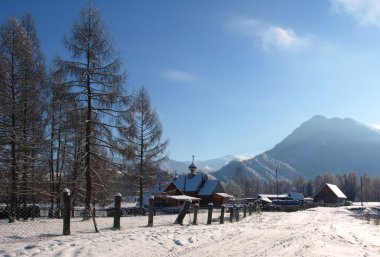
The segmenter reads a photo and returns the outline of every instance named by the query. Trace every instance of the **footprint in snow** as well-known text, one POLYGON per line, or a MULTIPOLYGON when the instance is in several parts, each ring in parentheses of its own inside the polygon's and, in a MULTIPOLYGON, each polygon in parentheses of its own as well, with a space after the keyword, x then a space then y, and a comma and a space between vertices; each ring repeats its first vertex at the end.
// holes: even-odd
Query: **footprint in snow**
POLYGON ((182 242, 179 240, 174 240, 174 242, 176 245, 183 246, 182 242))

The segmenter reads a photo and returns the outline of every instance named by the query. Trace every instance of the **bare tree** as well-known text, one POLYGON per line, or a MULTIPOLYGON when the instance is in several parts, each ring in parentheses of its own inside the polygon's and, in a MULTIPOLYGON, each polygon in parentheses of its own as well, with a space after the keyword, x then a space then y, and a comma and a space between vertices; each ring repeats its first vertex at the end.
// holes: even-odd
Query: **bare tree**
POLYGON ((40 47, 39 40, 37 35, 35 21, 31 14, 26 14, 21 21, 26 36, 27 44, 29 51, 25 53, 25 58, 22 69, 23 75, 21 101, 21 127, 22 131, 21 136, 20 162, 22 163, 21 168, 21 180, 20 193, 22 198, 24 219, 27 219, 26 203, 28 198, 34 202, 34 196, 32 200, 30 197, 35 195, 38 187, 35 183, 36 172, 41 169, 44 162, 44 157, 43 153, 46 145, 46 141, 44 135, 46 124, 46 82, 45 61, 40 47))
POLYGON ((19 200, 20 196, 26 210, 26 195, 34 195, 33 179, 34 179, 37 166, 41 165, 41 161, 38 157, 42 150, 44 126, 44 79, 45 71, 44 60, 40 49, 33 19, 30 15, 26 15, 21 22, 17 17, 11 17, 0 29, 0 53, 1 57, 0 66, 0 101, 1 105, 0 118, 1 129, 0 138, 1 170, 2 176, 10 187, 6 190, 10 196, 9 221, 14 222, 20 212, 16 211, 19 205, 19 200))
POLYGON ((49 214, 50 218, 54 216, 59 217, 60 215, 60 204, 62 185, 69 180, 69 175, 73 169, 76 155, 74 153, 78 143, 77 138, 84 135, 82 134, 78 135, 81 131, 75 127, 80 128, 77 121, 82 119, 79 111, 75 111, 79 108, 76 107, 77 103, 74 96, 70 93, 64 83, 65 76, 63 72, 56 67, 51 73, 50 78, 50 91, 49 130, 49 140, 50 144, 49 161, 50 198, 51 206, 49 214), (56 210, 54 213, 54 204, 56 204, 56 210))
POLYGON ((131 107, 132 112, 129 118, 128 122, 131 127, 127 130, 120 130, 120 132, 125 138, 129 149, 135 162, 136 168, 132 174, 138 178, 139 197, 140 209, 142 209, 144 201, 144 188, 148 187, 156 182, 156 177, 160 162, 167 158, 165 151, 169 140, 161 141, 162 133, 162 127, 157 114, 156 110, 152 107, 148 93, 144 87, 142 87, 135 93, 131 107))
POLYGON ((86 115, 83 121, 85 138, 83 155, 84 161, 83 172, 85 175, 86 185, 85 202, 86 210, 89 211, 92 200, 93 181, 94 177, 101 183, 102 179, 101 173, 110 169, 103 164, 115 165, 116 164, 111 157, 111 153, 116 147, 113 133, 114 121, 124 114, 121 107, 126 103, 126 99, 123 95, 123 89, 125 77, 125 73, 120 72, 121 66, 121 62, 111 43, 110 37, 106 31, 99 11, 88 5, 82 9, 80 16, 73 26, 71 36, 65 39, 65 45, 72 55, 72 60, 66 60, 60 59, 56 62, 68 75, 68 79, 65 84, 70 88, 71 93, 76 96, 77 101, 82 102, 86 115))
POLYGON ((239 185, 235 182, 231 180, 229 180, 225 185, 224 187, 226 192, 227 193, 234 196, 234 197, 239 198, 243 197, 244 196, 244 192, 240 185, 239 185))

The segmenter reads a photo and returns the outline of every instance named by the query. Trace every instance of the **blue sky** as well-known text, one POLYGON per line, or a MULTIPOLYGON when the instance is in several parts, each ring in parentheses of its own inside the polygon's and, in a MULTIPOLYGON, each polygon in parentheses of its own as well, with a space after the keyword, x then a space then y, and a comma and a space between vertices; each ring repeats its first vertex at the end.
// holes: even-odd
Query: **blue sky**
MULTIPOLYGON (((164 136, 170 140, 169 151, 170 157, 177 160, 190 160, 193 154, 199 159, 209 159, 229 154, 240 155, 258 154, 273 147, 303 122, 318 114, 328 117, 349 117, 373 126, 380 126, 380 0, 332 0, 306 1, 300 0, 274 1, 231 1, 211 0, 178 1, 172 0, 152 1, 93 1, 93 5, 99 8, 128 73, 127 85, 131 91, 143 84, 149 91, 154 105, 158 111, 164 130, 164 136)), ((62 1, 24 0, 8 0, 1 3, 0 18, 2 23, 11 15, 21 16, 29 11, 35 17, 41 42, 49 65, 54 56, 67 54, 62 42, 64 34, 69 35, 71 27, 85 1, 71 0, 62 1)))

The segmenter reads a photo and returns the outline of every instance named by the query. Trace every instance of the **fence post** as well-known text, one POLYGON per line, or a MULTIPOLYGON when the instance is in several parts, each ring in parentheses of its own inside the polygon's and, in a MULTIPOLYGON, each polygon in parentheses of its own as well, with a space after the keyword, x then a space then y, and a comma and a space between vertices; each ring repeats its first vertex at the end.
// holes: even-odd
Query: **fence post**
POLYGON ((174 224, 178 224, 183 225, 183 219, 184 219, 186 214, 190 207, 191 201, 192 200, 186 200, 183 205, 180 212, 177 217, 174 223, 174 224))
POLYGON ((208 206, 208 215, 207 224, 210 225, 212 220, 213 204, 214 203, 209 203, 208 206))
POLYGON ((260 206, 258 202, 255 202, 255 204, 254 208, 255 206, 254 211, 256 212, 260 212, 260 206))
POLYGON ((197 216, 199 208, 199 204, 197 202, 194 207, 193 223, 193 225, 197 225, 197 216))
POLYGON ((122 194, 118 193, 116 194, 115 195, 114 212, 114 219, 113 228, 116 229, 120 230, 120 225, 121 207, 121 195, 122 194))
POLYGON ((247 214, 247 206, 245 203, 243 207, 244 218, 246 218, 247 214))
POLYGON ((239 206, 236 206, 236 219, 237 223, 240 219, 239 215, 240 216, 239 212, 240 210, 239 211, 239 206))
POLYGON ((220 220, 220 224, 224 224, 224 219, 225 209, 225 205, 223 205, 225 204, 221 205, 221 213, 220 220))
POLYGON ((63 204, 64 202, 63 211, 63 235, 70 235, 70 213, 71 209, 70 198, 70 190, 66 188, 63 191, 63 204))
POLYGON ((234 208, 232 205, 230 208, 229 206, 230 214, 230 221, 232 224, 233 220, 234 212, 234 208))
POLYGON ((149 199, 149 212, 148 223, 148 227, 153 227, 153 223, 154 211, 154 196, 151 196, 149 199))
POLYGON ((252 209, 253 207, 251 202, 248 207, 248 212, 250 217, 252 214, 252 209))

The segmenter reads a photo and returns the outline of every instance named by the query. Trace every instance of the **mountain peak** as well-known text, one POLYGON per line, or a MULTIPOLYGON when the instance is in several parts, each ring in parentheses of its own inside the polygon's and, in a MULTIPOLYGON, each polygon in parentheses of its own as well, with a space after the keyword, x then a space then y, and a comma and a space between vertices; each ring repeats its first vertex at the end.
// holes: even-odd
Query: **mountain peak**
MULTIPOLYGON (((312 178, 318 175, 326 172, 339 173, 351 172, 355 171, 359 174, 367 173, 377 175, 380 165, 380 132, 362 123, 356 121, 350 118, 327 118, 321 115, 315 115, 309 120, 303 123, 288 136, 272 149, 249 160, 243 162, 243 169, 246 174, 258 176, 264 179, 270 179, 273 175, 275 170, 278 170, 279 174, 285 178, 293 178, 301 175, 305 177, 312 178)), ((216 177, 226 177, 228 172, 235 172, 237 164, 232 162, 230 165, 214 173, 216 177)))
POLYGON ((327 118, 325 116, 321 115, 317 114, 319 115, 315 115, 308 121, 315 121, 326 120, 327 118))

